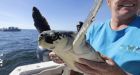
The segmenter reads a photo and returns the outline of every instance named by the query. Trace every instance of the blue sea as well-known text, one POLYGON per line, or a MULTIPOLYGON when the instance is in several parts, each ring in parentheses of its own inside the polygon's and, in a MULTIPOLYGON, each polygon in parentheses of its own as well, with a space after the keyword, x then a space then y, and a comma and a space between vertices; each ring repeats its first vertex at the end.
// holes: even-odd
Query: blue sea
POLYGON ((9 75, 9 74, 12 70, 18 66, 23 65, 35 63, 39 62, 41 61, 37 58, 37 54, 36 52, 38 48, 37 44, 38 32, 35 30, 22 30, 18 32, 4 32, 0 31, 0 62, 2 62, 2 64, 0 64, 0 75, 9 75))

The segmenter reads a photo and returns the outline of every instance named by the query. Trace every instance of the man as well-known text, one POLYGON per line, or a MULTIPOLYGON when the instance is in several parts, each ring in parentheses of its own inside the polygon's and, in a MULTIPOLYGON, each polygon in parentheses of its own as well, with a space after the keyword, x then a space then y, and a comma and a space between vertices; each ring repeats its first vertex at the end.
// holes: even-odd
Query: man
MULTIPOLYGON (((75 66, 86 73, 90 75, 127 75, 131 74, 136 75, 140 75, 140 69, 139 71, 140 63, 140 21, 140 17, 136 16, 138 9, 138 5, 139 7, 140 0, 107 0, 108 5, 111 11, 111 19, 107 21, 100 24, 95 24, 91 25, 87 32, 86 37, 88 43, 94 48, 101 53, 101 57, 106 61, 104 63, 100 63, 95 61, 91 61, 84 59, 80 58, 80 63, 76 62, 75 61, 75 66)), ((50 52, 50 57, 54 56, 56 54, 51 54, 50 52)), ((55 59, 56 63, 58 59, 57 60, 55 59)), ((61 61, 58 62, 61 63, 61 61)), ((53 57, 52 59, 54 59, 53 57)))

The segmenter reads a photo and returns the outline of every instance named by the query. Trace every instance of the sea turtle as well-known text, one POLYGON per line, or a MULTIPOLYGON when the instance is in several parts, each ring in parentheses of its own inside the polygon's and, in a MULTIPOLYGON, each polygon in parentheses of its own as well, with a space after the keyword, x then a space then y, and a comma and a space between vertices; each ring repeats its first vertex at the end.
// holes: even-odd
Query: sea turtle
POLYGON ((37 29, 40 33, 38 41, 39 47, 40 48, 51 50, 55 52, 66 64, 68 67, 75 71, 77 71, 81 73, 85 73, 83 72, 82 72, 75 67, 74 63, 75 61, 79 62, 79 58, 84 58, 90 60, 102 62, 103 61, 99 54, 93 49, 95 48, 93 48, 87 43, 85 39, 86 37, 85 38, 85 33, 88 27, 91 22, 91 21, 96 14, 102 2, 102 0, 98 0, 96 7, 92 10, 90 15, 88 16, 90 16, 85 22, 82 27, 82 28, 79 32, 67 31, 61 31, 51 30, 50 27, 43 17, 42 17, 37 8, 34 7, 33 10, 33 18, 35 22, 35 24, 34 24, 37 29), (40 16, 37 16, 38 15, 40 16))

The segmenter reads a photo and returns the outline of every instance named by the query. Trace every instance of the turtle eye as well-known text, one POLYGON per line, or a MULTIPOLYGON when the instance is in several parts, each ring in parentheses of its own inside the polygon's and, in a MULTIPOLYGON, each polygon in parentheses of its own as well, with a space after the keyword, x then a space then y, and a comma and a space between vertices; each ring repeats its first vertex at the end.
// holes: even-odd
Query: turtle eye
POLYGON ((40 34, 40 37, 43 37, 44 35, 45 34, 40 34))

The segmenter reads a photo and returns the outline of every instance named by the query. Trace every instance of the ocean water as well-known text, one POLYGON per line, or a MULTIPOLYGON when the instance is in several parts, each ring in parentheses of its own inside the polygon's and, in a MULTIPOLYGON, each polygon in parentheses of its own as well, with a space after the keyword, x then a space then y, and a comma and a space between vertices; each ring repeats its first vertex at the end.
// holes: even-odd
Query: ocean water
POLYGON ((0 30, 0 75, 9 75, 9 74, 12 70, 18 66, 23 65, 35 63, 40 62, 40 61, 37 57, 37 55, 36 50, 38 49, 37 45, 37 41, 38 33, 36 30, 22 30, 19 32, 1 32, 0 30))

